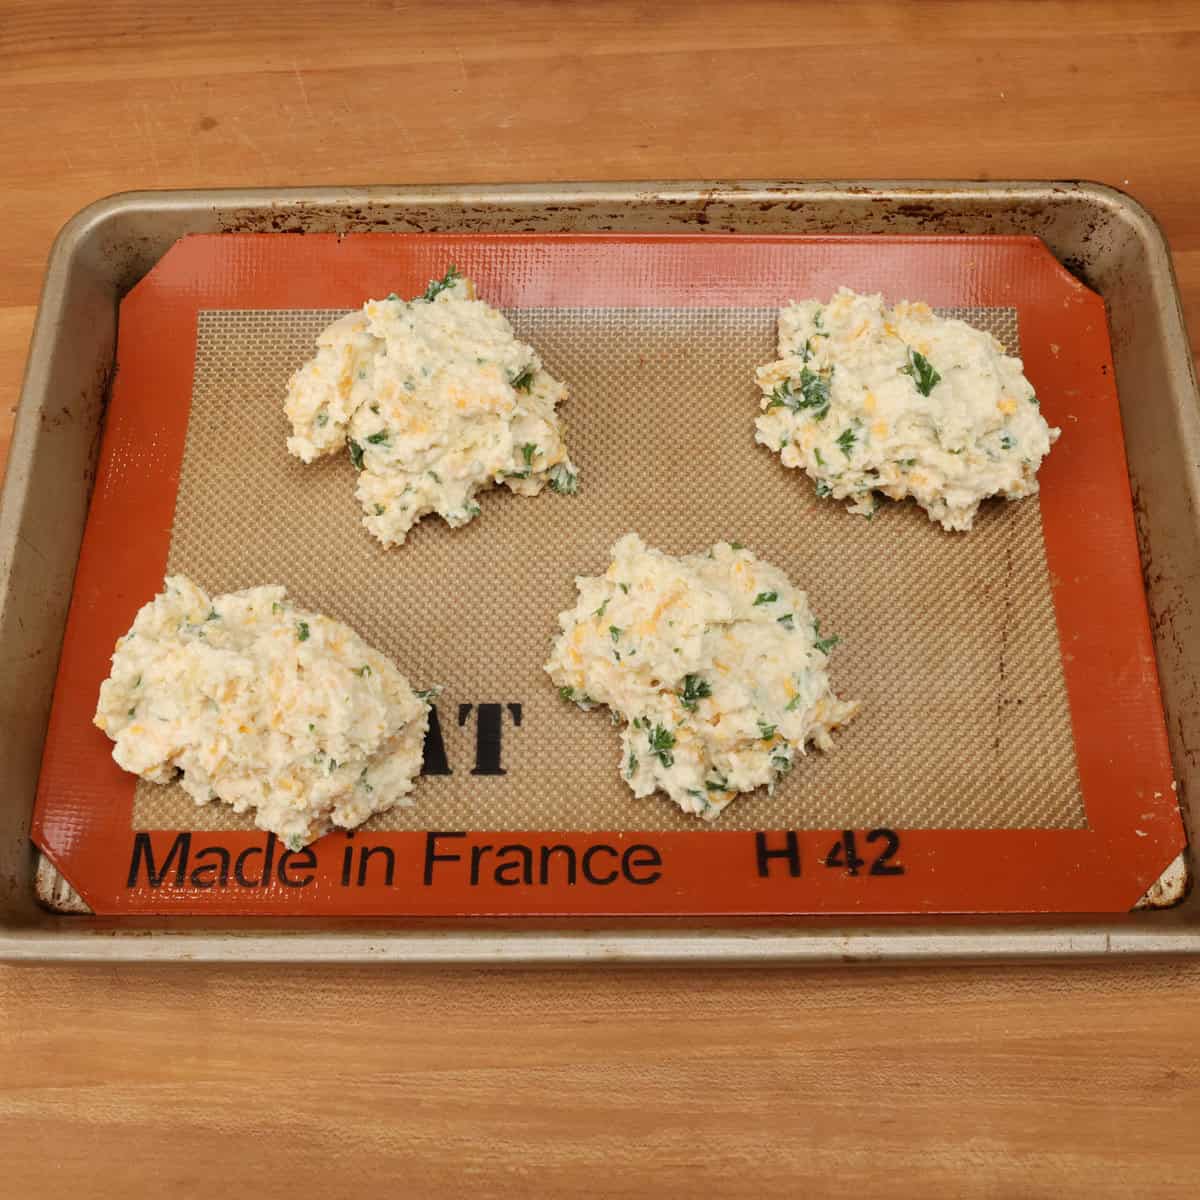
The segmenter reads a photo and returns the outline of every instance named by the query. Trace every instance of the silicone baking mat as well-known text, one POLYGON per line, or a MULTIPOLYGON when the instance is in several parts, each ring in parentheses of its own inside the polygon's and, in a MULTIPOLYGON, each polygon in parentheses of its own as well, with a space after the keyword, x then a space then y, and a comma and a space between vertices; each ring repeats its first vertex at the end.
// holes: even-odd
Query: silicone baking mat
POLYGON ((667 913, 1129 908, 1182 845, 1142 597, 1101 301, 1063 272, 1036 239, 450 237, 363 235, 347 238, 196 237, 179 244, 123 304, 117 382, 64 655, 39 799, 38 840, 97 911, 461 913, 667 913), (421 686, 439 683, 438 735, 413 803, 293 856, 220 804, 197 808, 179 788, 137 783, 112 766, 107 739, 87 723, 111 645, 166 571, 187 573, 212 592, 282 581, 297 601, 351 623, 421 686), (573 575, 603 570, 611 541, 629 529, 674 554, 735 538, 785 569, 843 641, 831 659, 836 690, 864 704, 830 755, 810 754, 775 793, 742 797, 712 826, 684 817, 662 796, 635 802, 618 775, 618 740, 605 715, 563 704, 541 670, 561 610, 573 604, 573 575), (991 331, 1025 359, 1047 417, 1065 432, 1044 468, 1042 501, 987 504, 971 535, 945 534, 912 505, 886 505, 871 523, 814 498, 810 483, 753 442, 754 367, 774 356, 776 306, 789 296, 828 296, 839 283, 928 301, 991 331), (578 497, 483 495, 481 519, 457 532, 428 517, 400 548, 384 549, 363 531, 347 458, 305 466, 285 454, 281 393, 325 324, 369 295, 417 292, 455 261, 569 384, 568 441, 583 473, 578 497))

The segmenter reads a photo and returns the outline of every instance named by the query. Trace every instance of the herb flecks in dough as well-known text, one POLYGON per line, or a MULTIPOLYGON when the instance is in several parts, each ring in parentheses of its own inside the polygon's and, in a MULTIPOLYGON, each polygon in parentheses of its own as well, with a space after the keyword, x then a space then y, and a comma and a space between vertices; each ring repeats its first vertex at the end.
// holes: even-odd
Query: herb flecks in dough
POLYGON ((400 544, 417 521, 433 512, 454 528, 480 515, 476 494, 500 484, 529 497, 546 488, 569 496, 578 490, 578 473, 570 461, 557 408, 566 396, 566 387, 547 372, 533 348, 517 339, 505 315, 476 297, 472 283, 452 267, 412 302, 395 295, 372 301, 326 328, 318 338, 318 354, 292 375, 284 408, 293 428, 287 449, 305 462, 346 449, 359 474, 356 493, 365 514, 362 524, 384 544, 400 544))
POLYGON ((802 469, 813 479, 817 497, 848 501, 852 513, 873 516, 881 495, 898 501, 910 497, 947 530, 969 531, 982 500, 993 495, 1015 500, 1037 493, 1037 470, 1061 431, 1048 427, 1019 359, 1009 356, 994 337, 959 320, 939 318, 926 304, 901 302, 889 309, 880 295, 859 295, 843 287, 827 306, 813 299, 789 304, 779 314, 779 359, 757 370, 762 395, 755 440, 778 453, 785 467, 802 469))
POLYGON ((712 820, 741 792, 774 785, 810 743, 824 750, 832 748, 831 732, 854 716, 858 704, 839 700, 830 689, 827 660, 836 638, 821 639, 806 598, 782 572, 736 543, 718 543, 709 552, 676 558, 647 547, 632 533, 614 545, 611 564, 602 576, 577 578, 577 607, 559 616, 561 632, 546 668, 564 700, 607 705, 622 730, 621 773, 638 798, 662 790, 685 811, 712 820))
POLYGON ((102 683, 94 723, 114 741, 113 758, 124 769, 154 783, 177 782, 200 805, 219 799, 238 812, 253 810, 255 823, 297 849, 333 827, 353 828, 374 813, 405 804, 421 766, 430 692, 415 693, 396 666, 343 624, 322 615, 294 608, 282 587, 260 587, 212 598, 183 576, 167 577, 163 593, 141 608, 129 633, 117 641, 109 677, 102 683))

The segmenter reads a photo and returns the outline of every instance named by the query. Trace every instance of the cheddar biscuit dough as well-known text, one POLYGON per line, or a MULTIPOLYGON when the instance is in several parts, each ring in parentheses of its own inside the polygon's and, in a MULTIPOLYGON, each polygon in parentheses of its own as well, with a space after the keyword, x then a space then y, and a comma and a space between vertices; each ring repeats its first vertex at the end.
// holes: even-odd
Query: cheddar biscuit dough
POLYGON ((407 302, 396 296, 366 302, 362 309, 337 320, 319 335, 317 356, 297 370, 289 382, 284 409, 292 427, 287 450, 305 462, 346 448, 359 473, 356 493, 364 512, 363 525, 385 545, 400 544, 422 516, 436 512, 453 528, 464 525, 479 515, 478 492, 502 484, 520 495, 535 496, 547 486, 566 495, 576 492, 579 475, 569 459, 557 410, 567 388, 547 372, 533 348, 517 339, 505 315, 476 297, 473 284, 452 267, 442 280, 432 281, 423 296, 407 302))
POLYGON ((1024 375, 1022 361, 1008 355, 994 337, 959 320, 938 317, 923 303, 900 302, 888 309, 880 295, 860 295, 843 287, 827 305, 813 299, 791 303, 779 313, 778 360, 758 369, 757 379, 763 395, 755 440, 779 453, 784 466, 803 469, 814 481, 818 496, 849 501, 849 511, 872 516, 880 494, 899 501, 909 496, 946 530, 969 531, 982 500, 993 495, 1015 500, 1038 492, 1037 471, 1060 433, 1042 418, 1034 389, 1024 375))
POLYGON ((610 566, 602 576, 577 578, 578 604, 558 618, 561 630, 546 668, 564 698, 586 709, 606 704, 622 727, 621 771, 637 798, 661 789, 686 812, 712 821, 740 793, 776 784, 810 743, 825 751, 832 747, 831 732, 851 719, 859 705, 835 697, 827 675, 828 657, 838 638, 822 634, 804 593, 793 586, 784 573, 737 544, 719 543, 706 553, 674 557, 649 548, 632 532, 614 544, 610 566))

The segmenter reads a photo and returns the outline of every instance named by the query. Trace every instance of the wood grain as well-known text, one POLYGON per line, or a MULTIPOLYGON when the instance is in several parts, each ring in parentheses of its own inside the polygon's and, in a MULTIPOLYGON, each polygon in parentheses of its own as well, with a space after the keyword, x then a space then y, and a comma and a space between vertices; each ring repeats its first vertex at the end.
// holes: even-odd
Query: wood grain
MULTIPOLYGON (((259 1196, 490 1195, 800 1195, 1007 1197, 1196 1193, 1200 1177, 1193 1118, 1200 1095, 1200 966, 806 972, 445 973, 347 970, 0 969, 0 1193, 17 1197, 121 1197, 243 1188, 259 1196)), ((695 177, 1095 178, 1127 188, 1160 217, 1173 247, 1194 345, 1200 340, 1200 222, 1192 192, 1200 145, 1200 5, 1193 3, 665 3, 394 3, 257 5, 0 0, 0 460, 4 456, 45 256, 56 229, 78 208, 110 191, 147 187, 695 177)))
POLYGON ((33 305, 25 306, 0 306, 0 484, 3 481, 27 350, 36 310, 33 305))
POLYGON ((264 1196, 717 1196, 1004 1197, 1191 1194, 1200 1169, 1200 1151, 1192 1134, 1200 1088, 1198 967, 1124 969, 795 972, 411 973, 381 970, 22 969, 0 973, 1 1144, 11 1196, 119 1198, 149 1194, 200 1195, 205 1180, 235 1178, 264 1196))

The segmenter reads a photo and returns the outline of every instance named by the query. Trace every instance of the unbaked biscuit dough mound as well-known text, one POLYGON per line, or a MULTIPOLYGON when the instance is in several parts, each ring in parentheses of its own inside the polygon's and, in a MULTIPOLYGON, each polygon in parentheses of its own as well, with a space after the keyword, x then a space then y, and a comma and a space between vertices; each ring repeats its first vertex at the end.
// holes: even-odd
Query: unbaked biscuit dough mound
POLYGON ((901 302, 888 309, 880 295, 860 295, 842 287, 829 304, 811 300, 790 303, 779 315, 778 361, 759 368, 756 376, 763 393, 755 440, 779 452, 785 466, 802 468, 815 482, 818 496, 850 501, 850 512, 873 515, 879 493, 898 501, 910 496, 945 530, 969 531, 981 501, 993 495, 1015 500, 1038 492, 1037 471, 1060 433, 1044 420, 1020 359, 1006 355, 1000 341, 962 321, 937 317, 926 304, 901 302))
POLYGON ((116 642, 110 675, 102 684, 94 723, 115 742, 113 757, 123 769, 160 784, 177 780, 198 805, 220 799, 239 813, 253 808, 257 827, 275 833, 295 850, 335 827, 354 828, 375 813, 406 804, 421 765, 429 706, 392 663, 341 622, 291 606, 283 587, 267 586, 211 597, 184 576, 167 577, 164 592, 141 608, 130 631, 116 642))
POLYGON ((442 280, 432 282, 423 296, 408 302, 393 296, 373 301, 330 325, 318 336, 318 354, 291 377, 284 409, 294 432, 287 442, 289 452, 306 462, 346 448, 360 472, 357 489, 367 529, 385 545, 402 543, 411 527, 426 514, 437 513, 452 527, 463 526, 480 513, 476 493, 501 483, 520 495, 537 495, 546 485, 560 493, 574 494, 579 476, 570 461, 556 407, 566 397, 566 386, 548 374, 533 348, 517 339, 504 315, 476 297, 473 285, 452 268, 442 280))
POLYGON ((622 727, 622 774, 638 798, 662 789, 685 811, 711 821, 740 793, 775 784, 811 742, 824 751, 832 747, 831 731, 849 721, 859 704, 838 699, 831 690, 826 664, 837 637, 822 636, 804 594, 781 571, 740 546, 721 542, 706 553, 677 558, 648 547, 632 532, 614 544, 611 564, 601 577, 577 577, 578 604, 558 618, 561 630, 546 669, 564 697, 585 709, 606 704, 622 727))

